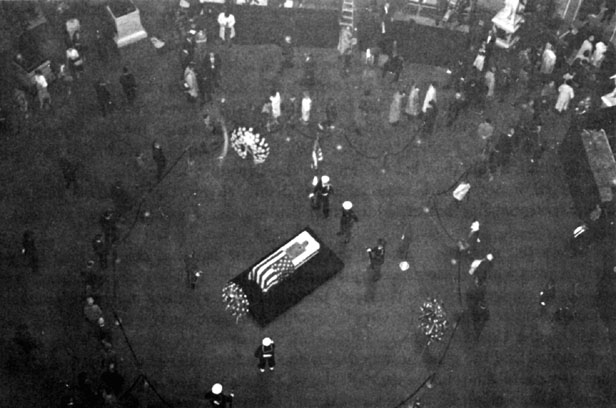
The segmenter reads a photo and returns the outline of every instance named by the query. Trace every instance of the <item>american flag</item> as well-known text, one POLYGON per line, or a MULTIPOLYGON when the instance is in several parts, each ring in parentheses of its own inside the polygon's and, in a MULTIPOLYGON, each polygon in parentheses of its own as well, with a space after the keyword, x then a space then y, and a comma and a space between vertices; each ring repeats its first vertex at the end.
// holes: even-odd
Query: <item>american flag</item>
POLYGON ((294 272, 295 268, 290 258, 284 250, 278 250, 252 269, 249 275, 249 279, 257 283, 265 293, 266 292, 293 272, 294 272))

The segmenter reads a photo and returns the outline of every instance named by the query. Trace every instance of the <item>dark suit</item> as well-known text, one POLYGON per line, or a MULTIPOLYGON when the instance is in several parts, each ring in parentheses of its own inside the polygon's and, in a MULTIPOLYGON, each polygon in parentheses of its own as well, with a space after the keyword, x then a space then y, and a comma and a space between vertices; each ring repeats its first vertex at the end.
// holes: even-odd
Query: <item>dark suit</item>
POLYGON ((220 61, 218 55, 214 54, 213 60, 208 54, 201 64, 201 68, 197 74, 200 91, 204 98, 204 102, 208 102, 213 99, 212 95, 216 88, 220 87, 220 61))

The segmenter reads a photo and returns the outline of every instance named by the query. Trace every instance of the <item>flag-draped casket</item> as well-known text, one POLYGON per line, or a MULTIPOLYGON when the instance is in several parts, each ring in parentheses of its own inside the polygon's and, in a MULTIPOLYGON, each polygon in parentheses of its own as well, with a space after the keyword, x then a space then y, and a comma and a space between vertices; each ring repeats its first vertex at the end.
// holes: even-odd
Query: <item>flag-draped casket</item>
POLYGON ((260 325, 265 326, 292 307, 317 288, 344 268, 344 263, 317 236, 311 229, 306 228, 292 238, 281 245, 254 265, 231 280, 241 288, 247 297, 250 313, 260 325))

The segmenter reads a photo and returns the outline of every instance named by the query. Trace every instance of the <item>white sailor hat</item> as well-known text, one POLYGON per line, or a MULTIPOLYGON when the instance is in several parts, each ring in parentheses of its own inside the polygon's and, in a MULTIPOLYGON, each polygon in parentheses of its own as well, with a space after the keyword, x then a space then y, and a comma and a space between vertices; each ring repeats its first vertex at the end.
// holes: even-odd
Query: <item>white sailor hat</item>
POLYGON ((266 346, 270 346, 273 342, 271 338, 267 337, 264 337, 262 341, 262 345, 268 347, 266 346))
POLYGON ((219 383, 217 383, 212 386, 211 391, 213 394, 217 395, 221 394, 223 388, 221 384, 219 383))
POLYGON ((348 211, 348 210, 352 209, 353 205, 352 202, 348 201, 346 201, 342 203, 342 205, 343 209, 348 211))
POLYGON ((329 176, 325 175, 324 174, 321 178, 321 182, 324 184, 328 184, 330 181, 330 180, 329 176))

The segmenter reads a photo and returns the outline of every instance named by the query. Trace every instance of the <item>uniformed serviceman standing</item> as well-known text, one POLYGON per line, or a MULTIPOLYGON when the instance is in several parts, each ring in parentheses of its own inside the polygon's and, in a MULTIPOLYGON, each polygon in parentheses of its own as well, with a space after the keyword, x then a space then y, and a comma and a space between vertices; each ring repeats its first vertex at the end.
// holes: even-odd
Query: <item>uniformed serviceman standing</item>
POLYGON ((107 258, 109 253, 108 248, 104 241, 103 234, 97 234, 94 238, 92 242, 92 247, 99 260, 99 264, 101 269, 107 269, 108 264, 107 263, 107 258))
POLYGON ((373 248, 368 248, 367 251, 370 261, 370 265, 371 279, 374 281, 378 281, 381 277, 381 268, 384 263, 385 257, 385 242, 381 237, 377 241, 377 245, 373 248))
POLYGON ((322 209, 324 217, 328 219, 330 212, 330 205, 329 198, 332 193, 333 195, 333 188, 330 183, 330 179, 327 175, 323 175, 320 179, 316 178, 313 181, 313 193, 309 196, 311 200, 312 206, 313 209, 318 210, 322 209))
POLYGON ((354 205, 349 201, 345 201, 342 205, 342 212, 340 222, 340 231, 336 234, 344 237, 344 243, 348 243, 350 240, 352 227, 355 222, 358 222, 358 218, 352 209, 354 205))
POLYGON ((212 407, 223 408, 232 407, 233 399, 234 395, 232 391, 229 395, 222 394, 223 388, 221 384, 217 383, 212 386, 211 390, 206 393, 205 398, 210 402, 212 407))
POLYGON ((275 349, 275 345, 272 339, 268 337, 266 337, 262 340, 262 344, 257 348, 255 352, 255 356, 259 359, 258 367, 260 372, 264 372, 266 366, 269 366, 269 370, 273 371, 275 367, 275 354, 274 356, 275 349))
POLYGON ((157 170, 157 182, 161 182, 163 177, 167 162, 163 151, 161 146, 159 142, 154 142, 152 147, 153 153, 153 159, 156 164, 157 170))

